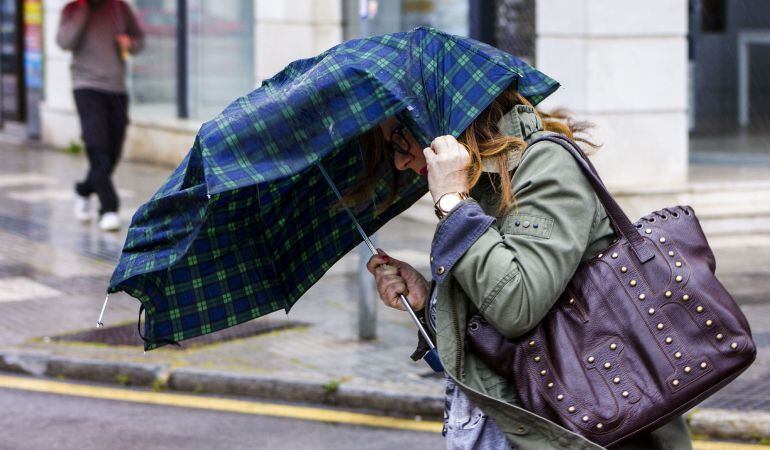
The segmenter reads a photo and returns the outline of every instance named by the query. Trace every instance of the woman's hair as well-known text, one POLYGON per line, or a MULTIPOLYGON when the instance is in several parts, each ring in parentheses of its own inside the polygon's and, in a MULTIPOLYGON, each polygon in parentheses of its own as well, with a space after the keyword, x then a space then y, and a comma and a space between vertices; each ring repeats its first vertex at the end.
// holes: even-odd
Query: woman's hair
MULTIPOLYGON (((471 159, 468 169, 468 184, 470 188, 477 184, 482 174, 482 158, 493 162, 499 174, 508 174, 508 161, 512 152, 522 155, 527 146, 523 139, 502 134, 496 126, 503 115, 518 105, 533 105, 514 89, 508 89, 498 96, 461 134, 457 140, 468 149, 471 159)), ((376 185, 381 179, 386 167, 393 165, 393 155, 378 125, 359 137, 363 152, 363 170, 353 187, 346 192, 343 201, 347 204, 359 204, 371 200, 376 185)), ((566 110, 560 109, 547 113, 534 109, 541 120, 545 130, 560 133, 594 148, 599 147, 584 136, 593 124, 574 120, 566 110)), ((515 205, 510 176, 495 177, 491 185, 499 195, 498 214, 503 214, 515 205)), ((399 185, 400 176, 397 170, 390 182, 389 196, 376 207, 381 213, 392 204, 399 185)))

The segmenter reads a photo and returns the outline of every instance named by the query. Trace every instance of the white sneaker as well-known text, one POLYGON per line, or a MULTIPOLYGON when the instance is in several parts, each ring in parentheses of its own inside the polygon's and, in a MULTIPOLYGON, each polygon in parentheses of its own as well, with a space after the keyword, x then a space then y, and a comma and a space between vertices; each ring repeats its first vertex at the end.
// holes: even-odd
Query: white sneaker
POLYGON ((115 212, 107 212, 102 215, 99 222, 99 226, 102 231, 109 231, 107 232, 118 231, 121 225, 119 214, 115 212))
POLYGON ((88 222, 92 219, 91 210, 90 200, 88 197, 84 197, 76 193, 75 192, 74 201, 74 207, 73 212, 76 219, 81 222, 88 222))

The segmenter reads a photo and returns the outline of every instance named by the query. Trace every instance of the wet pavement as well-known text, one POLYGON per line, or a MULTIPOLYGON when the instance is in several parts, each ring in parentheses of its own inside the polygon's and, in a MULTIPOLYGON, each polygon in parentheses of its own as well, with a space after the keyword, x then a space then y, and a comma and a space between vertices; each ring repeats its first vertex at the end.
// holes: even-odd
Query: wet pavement
MULTIPOLYGON (((60 153, 37 145, 18 145, 0 138, 0 350, 15 349, 84 359, 149 363, 243 375, 271 376, 278 379, 341 384, 380 393, 408 392, 440 400, 444 382, 422 362, 414 363, 408 357, 414 346, 416 333, 406 313, 378 306, 378 338, 364 343, 357 339, 357 295, 356 272, 359 262, 355 252, 344 258, 298 302, 289 316, 278 312, 256 320, 268 322, 303 322, 306 326, 212 345, 178 350, 161 349, 144 354, 140 346, 111 347, 51 341, 51 336, 93 329, 98 316, 108 281, 125 237, 125 228, 119 233, 101 233, 95 223, 81 224, 72 219, 72 183, 85 172, 85 156, 60 153)), ((750 240, 721 236, 711 241, 717 256, 719 278, 735 296, 748 317, 760 349, 758 360, 743 376, 699 406, 741 410, 770 410, 770 268, 770 236, 752 236, 750 240)), ((433 226, 398 217, 378 233, 379 245, 393 256, 414 264, 425 273, 433 226)), ((135 209, 155 192, 172 169, 124 162, 119 166, 115 178, 123 204, 121 215, 126 225, 135 209)), ((112 295, 104 320, 106 326, 136 322, 139 302, 124 294, 112 295)))

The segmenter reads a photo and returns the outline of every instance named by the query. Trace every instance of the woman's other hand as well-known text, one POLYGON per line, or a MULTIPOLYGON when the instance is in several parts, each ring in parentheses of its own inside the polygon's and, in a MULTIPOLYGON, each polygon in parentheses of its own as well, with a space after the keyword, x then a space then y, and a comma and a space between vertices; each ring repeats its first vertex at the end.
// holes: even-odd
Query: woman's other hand
POLYGON ((406 310, 398 295, 403 294, 407 296, 413 309, 417 311, 424 308, 429 292, 429 283, 418 271, 408 264, 390 257, 380 249, 379 254, 371 257, 367 264, 367 269, 374 275, 377 290, 384 304, 390 307, 402 310, 406 310))
POLYGON ((430 147, 423 150, 427 164, 429 189, 435 203, 444 194, 452 192, 468 192, 468 169, 470 161, 468 150, 451 135, 436 137, 432 142, 430 147))

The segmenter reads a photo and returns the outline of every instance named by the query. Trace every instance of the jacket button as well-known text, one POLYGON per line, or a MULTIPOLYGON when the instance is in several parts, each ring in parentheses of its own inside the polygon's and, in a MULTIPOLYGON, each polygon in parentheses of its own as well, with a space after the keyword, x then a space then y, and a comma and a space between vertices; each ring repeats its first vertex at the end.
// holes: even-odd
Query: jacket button
POLYGON ((527 428, 523 425, 518 425, 515 429, 515 434, 517 434, 522 435, 527 433, 527 428))
POLYGON ((445 271, 445 270, 444 266, 440 266, 437 268, 437 272, 439 275, 444 273, 445 271))
POLYGON ((431 263, 434 262, 434 256, 433 258, 431 255, 430 260, 431 263))
POLYGON ((522 225, 524 228, 528 228, 530 226, 530 222, 528 221, 524 221, 522 225))

